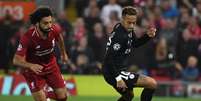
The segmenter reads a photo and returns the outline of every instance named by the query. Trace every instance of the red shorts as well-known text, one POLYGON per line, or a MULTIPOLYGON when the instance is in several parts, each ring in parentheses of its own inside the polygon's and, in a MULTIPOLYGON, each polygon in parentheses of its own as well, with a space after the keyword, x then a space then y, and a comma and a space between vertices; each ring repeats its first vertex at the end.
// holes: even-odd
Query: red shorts
POLYGON ((40 75, 38 75, 34 73, 28 73, 24 72, 23 75, 24 76, 31 91, 31 92, 35 92, 40 90, 43 89, 46 84, 54 89, 59 88, 63 88, 65 87, 65 83, 60 71, 58 65, 55 65, 54 70, 46 74, 40 75))

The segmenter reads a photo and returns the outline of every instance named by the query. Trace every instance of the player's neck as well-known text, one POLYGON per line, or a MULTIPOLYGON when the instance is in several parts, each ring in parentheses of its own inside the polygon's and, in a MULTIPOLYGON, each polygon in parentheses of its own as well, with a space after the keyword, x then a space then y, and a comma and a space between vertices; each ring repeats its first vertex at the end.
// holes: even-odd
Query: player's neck
POLYGON ((36 27, 40 38, 41 37, 43 39, 47 39, 48 35, 49 34, 46 34, 40 30, 40 29, 37 25, 36 27))
POLYGON ((121 25, 125 31, 129 32, 127 28, 125 26, 123 22, 121 20, 121 25))

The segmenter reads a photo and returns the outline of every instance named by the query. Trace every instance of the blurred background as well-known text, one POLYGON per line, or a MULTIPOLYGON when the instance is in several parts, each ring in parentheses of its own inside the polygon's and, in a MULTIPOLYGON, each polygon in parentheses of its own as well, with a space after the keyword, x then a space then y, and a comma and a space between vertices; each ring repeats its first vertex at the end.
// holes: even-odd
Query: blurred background
MULTIPOLYGON (((31 100, 31 98, 23 95, 30 95, 30 92, 23 77, 19 73, 20 69, 12 64, 12 59, 21 36, 26 32, 30 25, 29 18, 29 14, 34 11, 37 7, 45 5, 50 7, 54 12, 55 18, 55 22, 59 24, 63 29, 63 34, 66 50, 72 63, 67 65, 62 64, 59 58, 58 47, 55 48, 55 52, 58 58, 58 63, 66 80, 66 86, 72 98, 68 101, 74 100, 79 101, 85 101, 84 98, 88 101, 109 101, 117 99, 118 94, 106 83, 101 75, 101 64, 103 60, 107 38, 112 30, 113 26, 119 22, 120 20, 122 8, 125 6, 135 6, 138 10, 138 19, 136 29, 136 33, 137 37, 142 36, 146 30, 147 26, 151 25, 157 27, 157 36, 142 47, 135 49, 133 54, 129 59, 126 64, 129 68, 129 70, 154 77, 158 81, 159 85, 156 95, 156 100, 171 99, 184 98, 180 101, 191 101, 201 99, 201 0, 0 0, 0 95, 0 99, 4 99, 4 101, 10 101, 7 95, 17 95, 31 100)), ((135 89, 135 95, 138 97, 143 89, 135 89)))

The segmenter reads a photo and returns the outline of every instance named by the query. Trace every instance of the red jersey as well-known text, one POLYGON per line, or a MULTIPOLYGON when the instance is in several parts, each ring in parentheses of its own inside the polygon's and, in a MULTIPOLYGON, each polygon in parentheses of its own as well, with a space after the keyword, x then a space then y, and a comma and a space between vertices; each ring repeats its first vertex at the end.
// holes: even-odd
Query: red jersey
MULTIPOLYGON (((44 66, 42 71, 44 72, 42 73, 51 72, 54 68, 56 64, 57 66, 56 62, 56 58, 54 54, 54 52, 55 42, 58 41, 59 35, 62 31, 59 25, 53 24, 50 32, 49 33, 47 38, 46 39, 42 39, 36 27, 32 27, 21 37, 19 45, 17 49, 17 50, 16 54, 24 57, 25 56, 26 61, 32 63, 36 64, 40 64, 40 65, 44 66)), ((33 72, 29 70, 27 70, 30 72, 33 72)))

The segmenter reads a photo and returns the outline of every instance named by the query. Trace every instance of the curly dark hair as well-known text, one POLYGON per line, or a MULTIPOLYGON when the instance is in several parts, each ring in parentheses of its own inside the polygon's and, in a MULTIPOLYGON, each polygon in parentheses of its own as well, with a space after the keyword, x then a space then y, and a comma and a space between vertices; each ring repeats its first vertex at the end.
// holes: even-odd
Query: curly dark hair
POLYGON ((50 8, 48 7, 41 7, 37 9, 30 15, 30 18, 31 24, 37 24, 35 23, 40 22, 40 20, 44 17, 53 16, 53 14, 50 8))

